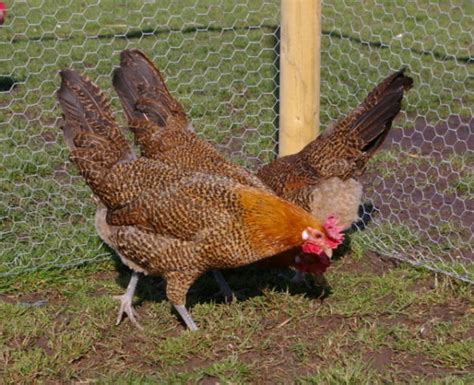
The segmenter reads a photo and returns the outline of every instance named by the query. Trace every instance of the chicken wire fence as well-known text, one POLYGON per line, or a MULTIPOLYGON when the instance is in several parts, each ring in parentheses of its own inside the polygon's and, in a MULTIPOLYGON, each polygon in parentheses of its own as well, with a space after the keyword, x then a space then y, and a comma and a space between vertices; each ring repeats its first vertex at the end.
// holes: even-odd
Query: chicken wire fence
MULTIPOLYGON (((72 67, 84 72, 104 90, 111 100, 118 122, 125 123, 116 96, 111 90, 111 74, 118 61, 118 53, 125 48, 140 48, 162 69, 171 91, 184 105, 198 132, 231 158, 247 167, 254 169, 275 157, 277 144, 280 4, 277 0, 101 1, 17 1, 7 1, 8 14, 0 30, 0 262, 0 277, 51 267, 65 267, 110 258, 110 251, 105 248, 94 231, 94 209, 89 191, 68 160, 60 130, 59 111, 53 94, 59 85, 58 69, 72 67)), ((471 1, 357 1, 329 0, 322 3, 321 124, 323 128, 355 107, 373 86, 391 72, 405 66, 415 82, 382 150, 374 156, 364 177, 365 199, 373 205, 371 224, 357 235, 374 251, 473 282, 473 153, 474 144, 472 42, 473 6, 471 1)))

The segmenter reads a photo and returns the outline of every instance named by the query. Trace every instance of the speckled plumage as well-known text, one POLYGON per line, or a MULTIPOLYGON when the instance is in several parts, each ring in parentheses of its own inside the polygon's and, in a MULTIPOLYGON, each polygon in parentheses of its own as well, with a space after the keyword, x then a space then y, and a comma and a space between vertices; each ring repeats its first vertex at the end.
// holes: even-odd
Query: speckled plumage
MULTIPOLYGON (((306 226, 319 226, 316 220, 303 210, 263 191, 238 184, 228 179, 202 174, 196 174, 169 186, 165 191, 151 190, 129 205, 118 210, 110 211, 106 221, 117 229, 112 238, 117 249, 121 254, 148 273, 166 276, 172 271, 174 277, 181 277, 176 284, 181 285, 187 281, 188 276, 196 277, 209 269, 238 267, 302 244, 301 234, 306 226)), ((180 288, 172 288, 176 285, 168 282, 168 291, 182 293, 180 288)), ((180 301, 175 303, 184 303, 184 297, 180 297, 180 301)))
POLYGON ((121 53, 121 66, 114 71, 113 84, 122 103, 131 130, 134 134, 136 143, 141 147, 143 157, 158 160, 184 171, 201 172, 230 178, 242 184, 263 189, 267 189, 266 185, 258 178, 241 167, 227 160, 211 145, 197 136, 192 130, 182 106, 171 95, 168 90, 161 74, 154 64, 140 50, 126 50, 121 53))
MULTIPOLYGON (((373 89, 361 104, 348 115, 330 127, 298 153, 293 155, 282 157, 257 170, 257 176, 279 195, 311 212, 316 218, 324 218, 329 214, 335 214, 340 225, 347 230, 358 218, 358 211, 362 198, 362 184, 356 180, 365 170, 367 162, 381 145, 388 133, 394 118, 399 113, 404 92, 410 89, 413 82, 411 78, 404 75, 403 70, 389 76, 373 89)), ((299 250, 293 250, 262 261, 261 266, 271 266, 294 265, 295 258, 303 256, 299 250)))
POLYGON ((96 214, 96 228, 103 239, 118 252, 124 263, 136 271, 164 276, 167 281, 167 296, 174 305, 184 305, 187 289, 199 275, 210 269, 241 266, 303 244, 302 233, 308 226, 325 234, 324 225, 303 209, 278 197, 268 190, 241 184, 234 179, 212 174, 183 170, 165 163, 160 160, 144 157, 136 159, 113 119, 104 96, 92 82, 72 70, 61 71, 62 83, 57 95, 64 112, 64 133, 71 152, 70 157, 94 193, 101 201, 96 214))
POLYGON ((257 172, 257 176, 276 192, 279 196, 286 196, 301 188, 309 186, 317 186, 320 182, 329 178, 335 177, 345 180, 359 176, 364 172, 368 160, 383 142, 395 117, 399 113, 404 92, 410 89, 413 82, 411 78, 404 75, 404 69, 389 76, 373 89, 362 103, 343 119, 337 122, 325 131, 296 154, 279 158, 269 164, 264 166, 257 172))

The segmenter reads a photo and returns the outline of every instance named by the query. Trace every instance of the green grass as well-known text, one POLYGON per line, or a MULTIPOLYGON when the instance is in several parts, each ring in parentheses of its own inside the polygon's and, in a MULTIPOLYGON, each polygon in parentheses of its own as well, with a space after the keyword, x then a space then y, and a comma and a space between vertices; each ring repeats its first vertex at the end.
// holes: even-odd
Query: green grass
POLYGON ((226 273, 231 286, 245 294, 245 299, 229 304, 212 301, 216 286, 210 276, 203 277, 194 285, 188 297, 192 314, 201 329, 195 333, 185 331, 165 299, 157 278, 141 279, 136 304, 145 331, 137 331, 126 318, 118 327, 114 325, 117 304, 110 296, 123 292, 130 273, 121 268, 116 271, 112 263, 104 263, 83 268, 27 274, 20 280, 11 280, 0 297, 0 354, 1 358, 0 374, 5 383, 69 382, 89 380, 109 384, 198 383, 211 380, 226 383, 294 382, 303 384, 322 383, 417 383, 421 381, 470 381, 474 367, 471 353, 474 348, 472 307, 474 298, 471 286, 406 265, 396 265, 362 249, 335 262, 326 277, 328 294, 324 302, 314 297, 322 288, 311 289, 287 284, 275 271, 263 272, 248 268, 226 273), (382 364, 376 357, 385 354, 382 364))
MULTIPOLYGON (((278 1, 218 1, 213 0, 144 2, 139 1, 47 2, 37 1, 15 2, 0 30, 0 87, 16 82, 14 90, 0 93, 0 373, 3 383, 67 383, 82 381, 104 384, 206 383, 271 383, 332 384, 399 383, 467 384, 473 382, 473 295, 471 286, 404 265, 395 267, 368 252, 368 247, 383 247, 383 253, 423 250, 439 258, 470 246, 456 235, 459 223, 440 223, 436 231, 450 243, 430 244, 409 225, 385 224, 368 233, 353 235, 352 251, 334 265, 327 277, 331 290, 323 303, 313 297, 329 292, 327 286, 311 290, 287 285, 274 271, 262 273, 247 268, 228 275, 231 286, 243 292, 247 299, 230 304, 216 303, 211 298, 217 288, 210 277, 203 277, 188 295, 192 313, 202 330, 197 333, 187 333, 172 313, 157 279, 145 278, 139 286, 139 311, 146 331, 136 331, 127 320, 114 327, 116 304, 110 297, 123 291, 129 274, 111 261, 111 254, 95 234, 90 193, 69 162, 60 130, 54 93, 59 85, 58 71, 69 66, 84 72, 105 90, 117 112, 120 106, 111 88, 111 72, 118 63, 118 53, 125 48, 140 48, 153 58, 164 73, 171 91, 184 105, 198 133, 217 144, 235 161, 251 168, 274 157, 278 101, 277 56, 278 1), (383 365, 378 359, 386 353, 389 357, 383 365)), ((473 67, 466 64, 472 53, 472 4, 468 1, 410 3, 372 0, 363 2, 335 1, 323 3, 321 118, 323 127, 355 106, 377 82, 395 69, 407 66, 416 83, 403 105, 408 117, 402 128, 409 129, 418 115, 434 125, 452 115, 472 116, 473 67)), ((473 157, 454 155, 438 166, 459 173, 448 192, 468 198, 474 189, 469 169, 473 157)), ((387 178, 396 175, 388 165, 407 167, 424 159, 400 158, 396 152, 380 152, 370 165, 387 178)), ((433 260, 430 267, 448 269, 462 275, 473 274, 464 263, 433 260)), ((125 122, 118 111, 117 121, 125 122)), ((421 183, 432 183, 428 176, 421 183)))

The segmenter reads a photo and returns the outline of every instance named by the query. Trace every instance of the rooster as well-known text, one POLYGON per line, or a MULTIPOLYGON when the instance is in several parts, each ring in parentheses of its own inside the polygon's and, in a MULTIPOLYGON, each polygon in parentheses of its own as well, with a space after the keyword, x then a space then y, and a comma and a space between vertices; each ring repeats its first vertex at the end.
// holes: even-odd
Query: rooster
POLYGON ((119 323, 124 313, 138 326, 132 300, 140 273, 163 276, 166 281, 166 295, 190 330, 196 330, 197 326, 185 306, 186 293, 194 281, 207 270, 238 267, 292 249, 299 249, 316 260, 330 258, 333 250, 342 241, 342 236, 333 225, 334 219, 329 217, 325 224, 301 208, 277 196, 268 190, 240 183, 233 179, 219 175, 178 169, 159 160, 143 157, 136 159, 128 143, 117 126, 106 98, 94 83, 72 70, 60 71, 62 82, 57 96, 64 115, 63 135, 70 151, 70 158, 100 202, 96 215, 96 228, 100 236, 117 252, 124 264, 134 270, 125 294, 119 297, 121 304, 118 316, 119 323))

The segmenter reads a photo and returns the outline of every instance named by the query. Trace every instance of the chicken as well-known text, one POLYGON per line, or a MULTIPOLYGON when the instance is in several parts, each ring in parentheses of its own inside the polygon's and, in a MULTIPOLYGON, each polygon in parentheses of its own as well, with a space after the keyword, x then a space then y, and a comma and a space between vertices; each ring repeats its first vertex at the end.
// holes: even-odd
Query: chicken
MULTIPOLYGON (((362 202, 363 186, 356 178, 362 175, 371 156, 380 148, 390 129, 393 120, 401 109, 401 101, 405 92, 412 87, 413 79, 404 75, 404 69, 390 75, 374 88, 360 105, 344 118, 333 124, 297 154, 281 157, 257 170, 257 176, 278 195, 300 206, 318 218, 324 218, 334 214, 337 218, 341 230, 346 230, 359 218, 359 208, 362 202), (329 196, 332 204, 326 202, 329 196)), ((257 262, 261 267, 278 266, 292 266, 294 262, 301 261, 305 262, 305 269, 299 267, 293 281, 298 282, 304 281, 304 276, 308 271, 317 277, 324 272, 327 266, 320 262, 316 263, 299 251, 287 252, 257 262)))
MULTIPOLYGON (((213 146, 196 135, 181 104, 172 97, 158 68, 139 49, 123 50, 120 55, 120 67, 115 69, 113 77, 113 84, 122 104, 127 120, 129 129, 133 132, 136 144, 140 145, 142 156, 158 160, 184 171, 197 171, 227 177, 246 185, 264 189, 269 188, 255 176, 243 168, 229 161, 216 150, 213 146)), ((213 271, 214 276, 219 285, 221 294, 228 300, 232 300, 234 294, 220 272, 213 271)))
POLYGON ((143 157, 136 159, 130 147, 117 126, 105 97, 94 83, 70 69, 61 73, 62 82, 57 96, 64 115, 64 137, 70 151, 70 158, 95 195, 101 202, 96 213, 96 228, 99 234, 117 253, 123 262, 134 271, 126 292, 120 299, 119 322, 125 312, 137 326, 132 301, 139 273, 163 276, 166 281, 166 295, 189 329, 196 330, 196 325, 185 307, 185 299, 188 289, 197 278, 209 269, 238 267, 290 249, 302 249, 305 254, 324 261, 332 256, 332 251, 342 240, 342 235, 334 226, 334 217, 323 223, 301 208, 275 195, 268 190, 242 184, 233 179, 218 175, 182 170, 155 159, 143 157))
POLYGON ((348 115, 334 124, 296 154, 282 157, 259 169, 256 175, 277 194, 295 203, 309 211, 318 218, 323 218, 332 213, 336 214, 342 227, 346 229, 358 219, 358 210, 362 196, 362 186, 357 179, 365 170, 368 160, 381 146, 389 131, 393 120, 401 109, 401 103, 404 93, 412 87, 413 79, 404 75, 404 69, 389 76, 373 89, 361 104, 348 115), (332 197, 331 205, 326 204, 325 197, 332 197))
MULTIPOLYGON (((357 219, 362 196, 362 185, 350 175, 356 176, 363 172, 366 161, 380 145, 388 132, 391 122, 400 109, 400 103, 404 90, 410 88, 412 81, 401 71, 390 76, 372 91, 365 101, 346 118, 324 133, 309 145, 305 161, 295 161, 303 156, 295 155, 279 159, 260 169, 257 175, 278 194, 299 205, 322 220, 334 213, 345 230, 357 219), (332 204, 328 206, 327 199, 330 195, 332 204), (318 153, 319 145, 322 151, 318 153)), ((182 135, 192 136, 181 132, 191 128, 183 108, 170 94, 159 71, 145 55, 138 50, 122 51, 120 68, 114 72, 114 84, 124 107, 130 125, 143 151, 143 155, 151 158, 164 159, 179 168, 210 172, 227 170, 219 165, 223 158, 206 142, 206 152, 199 150, 202 140, 195 149, 195 143, 179 141, 182 135), (162 136, 166 136, 166 144, 160 143, 162 136), (163 150, 173 155, 162 154, 163 150), (183 156, 188 162, 183 162, 183 156)), ((301 260, 307 260, 304 255, 289 251, 262 262, 260 266, 297 267, 301 260)), ((323 265, 318 262, 306 271, 317 273, 324 272, 323 265)), ((241 183, 259 186, 253 177, 245 180, 239 179, 241 183)), ((231 170, 241 169, 235 165, 230 165, 231 170)), ((234 176, 239 175, 244 171, 234 172, 234 176)), ((223 174, 232 178, 232 173, 223 174)))
POLYGON ((136 142, 142 150, 142 156, 158 160, 184 171, 197 171, 230 178, 242 184, 263 189, 269 189, 257 177, 243 168, 229 161, 223 156, 209 143, 201 139, 194 133, 181 104, 172 97, 159 71, 149 59, 140 50, 125 50, 121 52, 121 66, 114 71, 113 82, 114 87, 122 103, 129 126, 135 137, 136 142))

